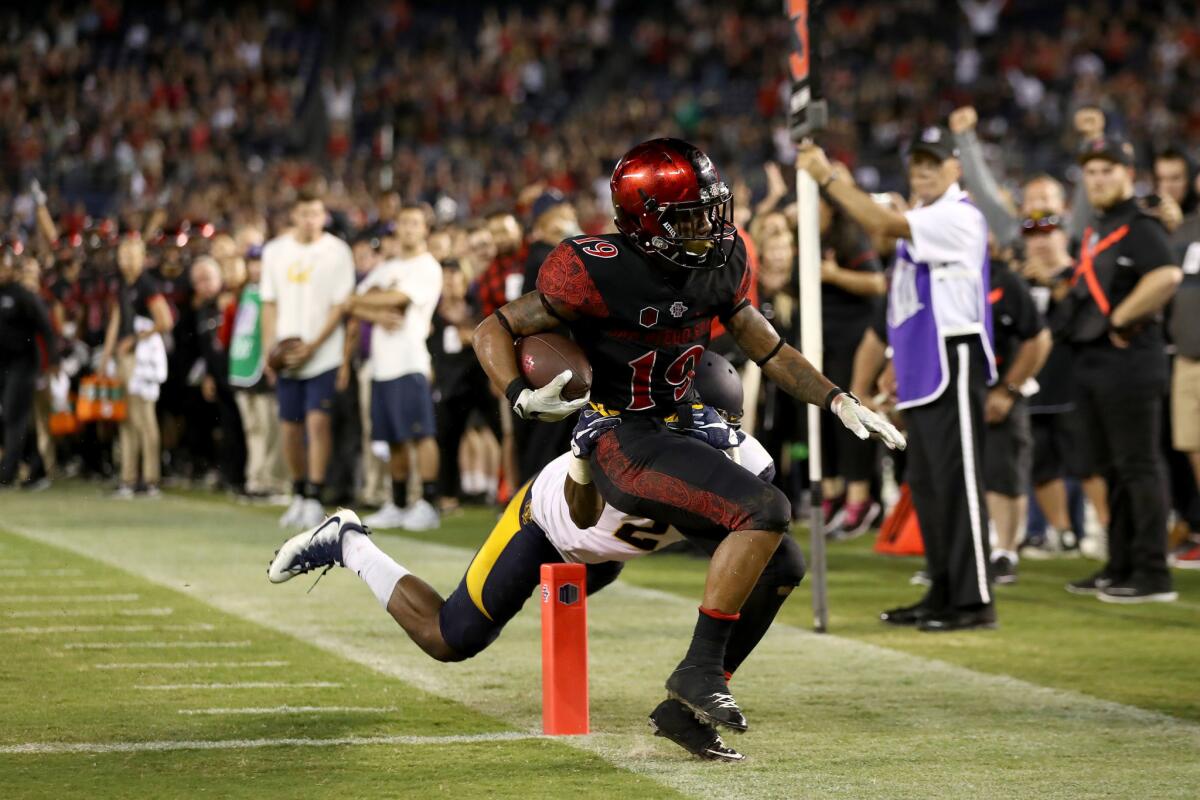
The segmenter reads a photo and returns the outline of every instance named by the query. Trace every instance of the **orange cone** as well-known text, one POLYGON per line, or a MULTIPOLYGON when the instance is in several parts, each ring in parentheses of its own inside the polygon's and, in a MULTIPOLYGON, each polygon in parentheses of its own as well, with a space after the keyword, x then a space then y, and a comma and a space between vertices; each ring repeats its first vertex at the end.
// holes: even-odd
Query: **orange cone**
POLYGON ((875 552, 896 556, 907 556, 924 555, 924 548, 919 523, 912 500, 910 488, 906 483, 901 485, 900 499, 885 519, 882 524, 874 546, 875 552))

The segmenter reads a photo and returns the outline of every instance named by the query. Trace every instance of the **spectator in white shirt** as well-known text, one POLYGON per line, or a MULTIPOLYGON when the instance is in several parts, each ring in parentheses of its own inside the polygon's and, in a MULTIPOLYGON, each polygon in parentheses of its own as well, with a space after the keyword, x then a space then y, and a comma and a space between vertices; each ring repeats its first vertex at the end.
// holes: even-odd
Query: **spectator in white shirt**
POLYGON ((404 206, 396 218, 397 257, 377 266, 360 284, 356 293, 347 301, 346 308, 355 318, 375 323, 372 333, 371 429, 374 439, 388 442, 391 454, 392 501, 364 521, 372 527, 424 530, 440 526, 437 506, 438 449, 436 445, 433 402, 430 382, 431 362, 427 344, 432 319, 442 288, 442 269, 427 249, 428 224, 424 209, 418 206, 404 206), (415 453, 422 484, 422 498, 408 504, 408 467, 415 453))
POLYGON ((355 276, 351 250, 343 240, 323 231, 327 214, 322 198, 312 192, 300 191, 291 212, 292 228, 266 244, 263 250, 262 303, 262 332, 264 352, 270 353, 278 341, 298 337, 303 344, 290 353, 276 379, 284 457, 293 482, 293 502, 279 522, 284 527, 310 527, 319 524, 325 516, 320 500, 331 449, 329 413, 335 392, 336 374, 341 363, 344 344, 341 303, 352 293, 355 276))

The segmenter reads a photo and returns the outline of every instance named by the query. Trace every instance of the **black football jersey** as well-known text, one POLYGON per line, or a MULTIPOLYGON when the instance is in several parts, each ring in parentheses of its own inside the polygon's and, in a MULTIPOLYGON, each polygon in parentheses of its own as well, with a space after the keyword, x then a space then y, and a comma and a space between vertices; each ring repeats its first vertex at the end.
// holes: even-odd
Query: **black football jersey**
POLYGON ((717 270, 684 270, 673 274, 653 264, 620 234, 570 237, 549 254, 538 273, 537 290, 560 306, 571 309, 579 318, 568 325, 594 370, 590 399, 610 409, 670 414, 678 404, 693 398, 692 387, 694 368, 707 345, 714 317, 726 319, 744 304, 750 289, 751 277, 744 246, 739 239, 729 263, 717 270))

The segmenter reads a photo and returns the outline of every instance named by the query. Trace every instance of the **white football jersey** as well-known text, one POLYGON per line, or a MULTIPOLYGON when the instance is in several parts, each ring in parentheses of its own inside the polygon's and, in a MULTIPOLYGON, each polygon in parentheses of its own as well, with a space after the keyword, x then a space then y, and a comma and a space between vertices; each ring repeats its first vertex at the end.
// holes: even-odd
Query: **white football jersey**
MULTIPOLYGON (((564 488, 571 456, 569 452, 555 459, 540 472, 532 486, 531 512, 533 519, 543 530, 551 542, 567 561, 587 564, 628 560, 652 552, 682 539, 682 534, 674 527, 624 513, 607 504, 595 526, 585 529, 577 528, 571 520, 564 488)), ((759 476, 775 465, 759 441, 748 435, 737 450, 742 467, 759 476)))

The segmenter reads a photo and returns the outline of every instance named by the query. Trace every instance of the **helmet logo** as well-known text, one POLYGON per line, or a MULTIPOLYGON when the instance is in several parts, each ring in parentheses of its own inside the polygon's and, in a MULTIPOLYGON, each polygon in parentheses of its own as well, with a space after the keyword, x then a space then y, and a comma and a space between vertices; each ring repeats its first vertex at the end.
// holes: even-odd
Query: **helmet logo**
POLYGON ((668 310, 672 317, 677 318, 681 318, 683 314, 687 311, 688 307, 679 301, 674 301, 671 305, 668 310))
POLYGON ((717 200, 723 200, 727 198, 729 194, 729 190, 724 182, 722 181, 706 186, 700 187, 700 197, 703 202, 709 202, 717 200))
POLYGON ((659 317, 659 310, 653 307, 646 307, 641 310, 639 318, 639 324, 643 327, 650 328, 657 324, 659 317))
POLYGON ((666 240, 659 236, 654 236, 651 240, 651 244, 657 249, 661 250, 665 250, 668 246, 666 240))

